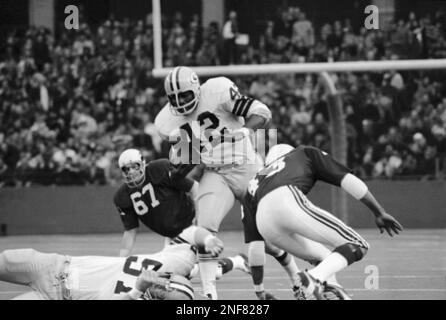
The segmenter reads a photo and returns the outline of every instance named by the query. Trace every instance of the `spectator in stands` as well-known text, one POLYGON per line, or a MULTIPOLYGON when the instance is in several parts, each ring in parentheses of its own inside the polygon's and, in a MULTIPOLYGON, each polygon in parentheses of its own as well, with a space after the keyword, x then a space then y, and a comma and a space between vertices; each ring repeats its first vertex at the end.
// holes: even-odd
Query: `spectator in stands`
POLYGON ((224 24, 222 33, 223 41, 222 63, 227 65, 230 64, 236 64, 238 59, 237 54, 237 47, 236 40, 238 36, 239 32, 237 20, 237 13, 234 11, 230 11, 228 19, 224 24))

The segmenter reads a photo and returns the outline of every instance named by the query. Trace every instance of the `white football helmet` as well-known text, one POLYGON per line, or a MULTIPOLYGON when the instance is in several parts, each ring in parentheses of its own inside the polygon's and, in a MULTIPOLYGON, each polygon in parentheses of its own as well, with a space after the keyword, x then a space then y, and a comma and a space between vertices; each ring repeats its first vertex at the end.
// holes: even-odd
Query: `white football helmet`
POLYGON ((121 153, 119 158, 118 163, 123 175, 124 181, 128 186, 133 187, 138 187, 144 182, 145 178, 145 160, 140 151, 136 149, 128 149, 121 153))
POLYGON ((198 76, 191 68, 179 66, 173 69, 165 79, 164 85, 166 94, 170 104, 170 108, 174 115, 186 115, 194 111, 198 104, 200 96, 200 85, 198 76))
POLYGON ((265 166, 268 166, 275 161, 288 153, 294 149, 295 148, 290 145, 286 144, 278 144, 272 147, 271 147, 265 159, 265 166))

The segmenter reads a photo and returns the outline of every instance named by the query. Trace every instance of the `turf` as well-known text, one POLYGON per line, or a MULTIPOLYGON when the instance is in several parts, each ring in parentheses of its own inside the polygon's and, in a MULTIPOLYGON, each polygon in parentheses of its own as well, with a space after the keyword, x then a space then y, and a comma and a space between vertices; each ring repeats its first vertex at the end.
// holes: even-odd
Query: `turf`
MULTIPOLYGON (((338 274, 338 280, 355 299, 372 300, 391 300, 412 299, 416 300, 433 299, 446 300, 446 229, 405 230, 400 236, 392 238, 386 235, 382 235, 375 229, 363 229, 358 232, 370 243, 371 247, 367 255, 364 259, 338 274), (366 286, 370 283, 369 272, 377 270, 379 275, 377 285, 372 288, 366 286)), ((31 248, 44 252, 54 252, 76 256, 83 255, 116 255, 119 250, 121 234, 99 234, 95 235, 8 236, 0 238, 0 250, 24 248, 31 248)), ((218 282, 219 299, 226 300, 247 300, 256 299, 252 287, 250 276, 238 271, 234 271, 223 276, 218 282)), ((265 287, 280 299, 293 299, 288 279, 285 272, 275 260, 268 257, 265 273, 265 287)), ((152 233, 142 233, 138 235, 135 253, 151 253, 160 250, 163 244, 163 239, 152 233)), ((229 256, 246 251, 241 232, 222 232, 220 236, 225 244, 224 255, 229 256)), ((26 287, 0 282, 0 300, 9 299, 28 290, 26 287)), ((199 279, 193 279, 193 284, 198 294, 200 290, 199 279)), ((308 264, 296 259, 299 268, 308 268, 308 264)))

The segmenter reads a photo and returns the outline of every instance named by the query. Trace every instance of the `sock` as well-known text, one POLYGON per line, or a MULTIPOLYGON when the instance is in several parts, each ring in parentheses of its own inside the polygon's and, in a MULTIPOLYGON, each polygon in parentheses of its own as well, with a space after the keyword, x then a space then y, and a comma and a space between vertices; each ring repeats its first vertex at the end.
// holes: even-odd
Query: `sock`
POLYGON ((284 251, 285 252, 281 255, 277 257, 275 257, 277 261, 281 264, 287 273, 289 277, 292 284, 294 284, 295 280, 298 278, 297 273, 301 271, 299 269, 297 266, 293 257, 286 252, 284 251))
POLYGON ((329 256, 322 261, 314 268, 308 271, 309 274, 315 278, 323 282, 325 281, 336 273, 348 266, 348 263, 345 257, 340 254, 336 252, 332 252, 329 256))
POLYGON ((217 265, 216 280, 218 280, 222 277, 223 273, 223 270, 221 265, 219 264, 217 265))
POLYGON ((199 267, 201 280, 202 284, 203 294, 208 296, 209 295, 212 300, 216 300, 217 298, 216 281, 218 265, 218 261, 214 259, 209 259, 209 258, 205 260, 199 257, 199 267))
POLYGON ((337 274, 333 274, 333 275, 327 278, 326 281, 327 283, 336 285, 340 286, 340 285, 337 280, 336 275, 337 274))

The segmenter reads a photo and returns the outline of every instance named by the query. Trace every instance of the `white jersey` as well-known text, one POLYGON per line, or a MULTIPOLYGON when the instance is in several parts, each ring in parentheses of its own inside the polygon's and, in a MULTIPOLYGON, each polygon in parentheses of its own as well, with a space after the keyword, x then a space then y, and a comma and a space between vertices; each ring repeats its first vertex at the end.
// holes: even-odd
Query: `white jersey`
POLYGON ((71 292, 72 299, 77 300, 108 300, 116 298, 119 295, 124 294, 134 288, 137 278, 143 267, 156 271, 172 273, 184 276, 188 276, 196 261, 196 255, 188 244, 166 246, 162 251, 154 254, 144 255, 135 255, 128 257, 115 257, 93 256, 72 257, 69 269, 69 276, 67 284, 71 292))
MULTIPOLYGON (((232 81, 224 77, 219 77, 210 79, 201 85, 199 102, 194 112, 183 116, 176 116, 171 112, 169 103, 160 111, 155 120, 155 124, 162 138, 165 139, 177 135, 179 128, 187 131, 190 139, 190 132, 197 138, 203 140, 203 132, 211 129, 215 133, 223 132, 226 129, 230 130, 239 129, 243 127, 245 123, 245 118, 261 109, 260 114, 264 114, 266 118, 270 117, 269 109, 258 101, 254 99, 246 97, 240 95, 238 89, 232 81)), ((235 142, 223 142, 222 144, 220 139, 216 139, 210 144, 206 143, 206 147, 201 153, 201 161, 209 167, 219 167, 236 164, 251 163, 255 163, 256 155, 251 141, 248 136, 243 139, 235 142)))

